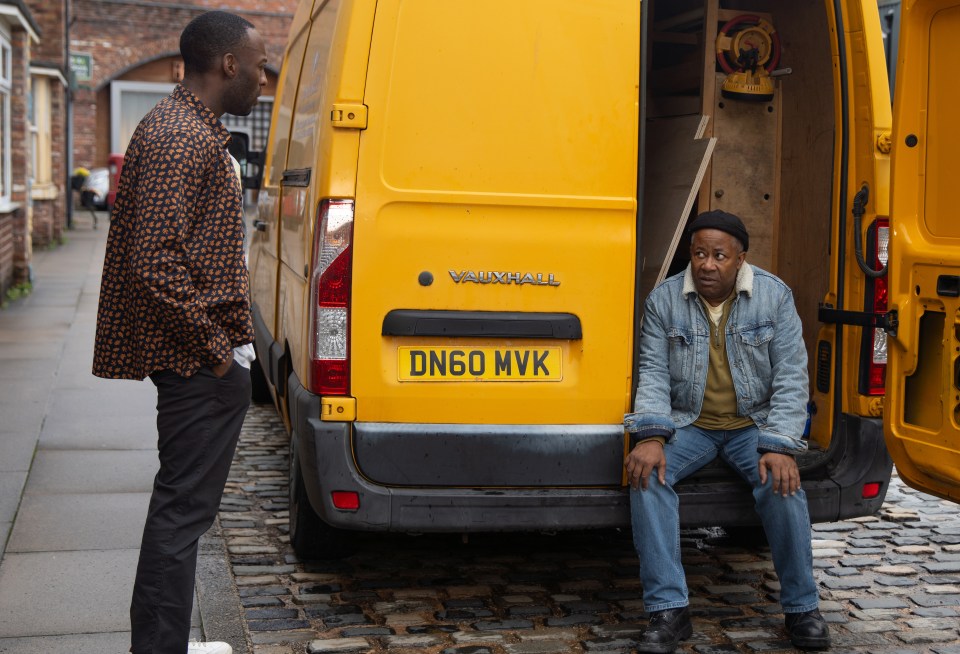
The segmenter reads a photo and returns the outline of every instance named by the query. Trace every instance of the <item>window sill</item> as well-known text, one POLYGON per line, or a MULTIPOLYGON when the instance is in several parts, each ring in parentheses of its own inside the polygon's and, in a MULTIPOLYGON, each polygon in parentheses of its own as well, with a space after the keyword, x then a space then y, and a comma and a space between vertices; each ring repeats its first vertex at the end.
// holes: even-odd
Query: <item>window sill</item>
POLYGON ((33 186, 31 190, 31 198, 34 200, 56 200, 59 196, 57 185, 50 183, 45 183, 33 186))
POLYGON ((23 203, 17 203, 11 202, 7 200, 0 200, 0 214, 11 214, 21 207, 23 203))

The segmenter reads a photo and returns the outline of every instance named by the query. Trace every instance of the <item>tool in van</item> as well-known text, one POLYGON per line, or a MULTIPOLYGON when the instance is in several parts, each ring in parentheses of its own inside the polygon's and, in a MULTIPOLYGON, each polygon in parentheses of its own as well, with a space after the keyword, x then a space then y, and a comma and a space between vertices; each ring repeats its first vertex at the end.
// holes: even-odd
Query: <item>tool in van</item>
POLYGON ((716 40, 716 56, 719 64, 727 76, 721 87, 722 95, 728 98, 762 102, 772 100, 774 93, 774 87, 771 75, 779 61, 781 53, 781 43, 776 31, 769 22, 754 15, 740 15, 728 21, 721 27, 716 40))

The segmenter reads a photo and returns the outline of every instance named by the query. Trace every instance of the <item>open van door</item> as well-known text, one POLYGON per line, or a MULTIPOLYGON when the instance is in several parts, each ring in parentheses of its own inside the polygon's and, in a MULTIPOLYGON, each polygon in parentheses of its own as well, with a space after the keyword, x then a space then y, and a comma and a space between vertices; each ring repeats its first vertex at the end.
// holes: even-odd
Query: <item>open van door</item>
POLYGON ((960 95, 957 73, 960 68, 960 0, 905 0, 902 7, 895 103, 890 248, 889 305, 899 323, 895 334, 889 337, 884 419, 887 445, 901 478, 912 487, 960 503, 960 220, 958 216, 958 178, 960 174, 960 132, 955 128, 960 95))

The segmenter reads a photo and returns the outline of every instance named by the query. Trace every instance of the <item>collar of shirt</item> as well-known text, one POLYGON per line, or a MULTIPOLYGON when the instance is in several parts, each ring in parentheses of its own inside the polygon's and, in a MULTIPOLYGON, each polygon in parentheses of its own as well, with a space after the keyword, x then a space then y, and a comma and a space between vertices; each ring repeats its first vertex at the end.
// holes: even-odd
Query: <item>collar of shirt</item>
POLYGON ((212 129, 224 148, 227 146, 231 140, 231 136, 229 132, 216 115, 205 105, 201 102, 197 96, 178 83, 171 95, 175 100, 188 106, 195 111, 202 121, 212 129))
POLYGON ((723 302, 716 306, 712 306, 703 296, 698 294, 700 300, 707 312, 709 318, 714 325, 719 325, 724 311, 727 305, 733 300, 736 295, 736 291, 734 289, 723 302))

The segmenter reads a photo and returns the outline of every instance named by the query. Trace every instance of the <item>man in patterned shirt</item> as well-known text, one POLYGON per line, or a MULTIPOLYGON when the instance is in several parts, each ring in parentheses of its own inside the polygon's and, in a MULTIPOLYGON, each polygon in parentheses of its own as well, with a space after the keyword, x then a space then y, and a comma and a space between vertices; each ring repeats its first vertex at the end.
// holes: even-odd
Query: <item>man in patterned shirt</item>
POLYGON ((179 42, 184 65, 184 80, 141 121, 128 144, 109 232, 98 310, 93 373, 99 377, 142 380, 148 375, 158 391, 157 422, 160 463, 146 519, 131 606, 132 653, 137 654, 232 653, 227 643, 188 643, 199 538, 211 525, 216 515, 250 397, 249 363, 253 337, 244 249, 242 190, 227 148, 231 136, 219 120, 221 114, 249 115, 266 83, 264 41, 249 21, 219 10, 197 15, 185 28, 179 42))

